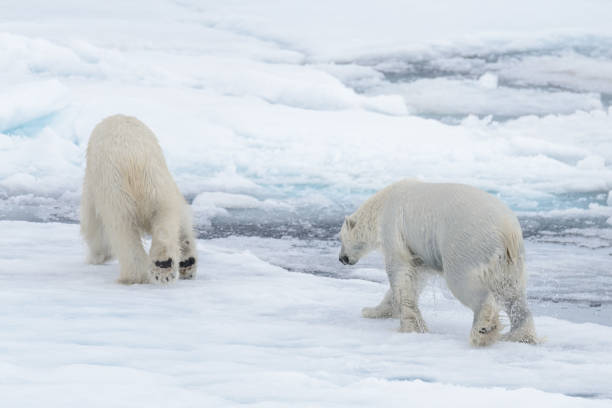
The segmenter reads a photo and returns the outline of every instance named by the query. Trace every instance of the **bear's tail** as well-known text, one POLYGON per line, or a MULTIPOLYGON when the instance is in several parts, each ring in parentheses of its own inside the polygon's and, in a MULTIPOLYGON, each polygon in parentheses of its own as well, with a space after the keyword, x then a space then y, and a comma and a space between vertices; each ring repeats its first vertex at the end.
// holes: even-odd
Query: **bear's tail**
POLYGON ((516 264, 522 259, 524 251, 524 247, 522 233, 520 226, 517 221, 513 222, 507 222, 501 232, 502 240, 505 251, 505 257, 508 264, 516 264))

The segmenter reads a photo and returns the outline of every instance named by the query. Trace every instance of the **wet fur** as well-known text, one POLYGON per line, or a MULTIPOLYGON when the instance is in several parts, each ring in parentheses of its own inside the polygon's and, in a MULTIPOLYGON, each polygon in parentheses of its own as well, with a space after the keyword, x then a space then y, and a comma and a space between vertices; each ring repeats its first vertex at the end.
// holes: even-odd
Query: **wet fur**
POLYGON ((414 180, 403 180, 383 189, 370 198, 353 214, 346 218, 340 233, 342 243, 340 262, 353 264, 373 249, 383 252, 391 289, 377 307, 364 308, 362 316, 373 318, 395 316, 400 318, 400 330, 407 332, 423 332, 427 330, 418 306, 418 297, 427 271, 434 270, 443 276, 455 297, 475 313, 469 341, 475 346, 486 346, 500 339, 499 308, 503 307, 508 314, 511 324, 510 332, 504 336, 505 340, 529 343, 537 343, 533 318, 527 306, 525 297, 526 279, 522 232, 516 216, 498 198, 467 185, 424 183, 414 180))

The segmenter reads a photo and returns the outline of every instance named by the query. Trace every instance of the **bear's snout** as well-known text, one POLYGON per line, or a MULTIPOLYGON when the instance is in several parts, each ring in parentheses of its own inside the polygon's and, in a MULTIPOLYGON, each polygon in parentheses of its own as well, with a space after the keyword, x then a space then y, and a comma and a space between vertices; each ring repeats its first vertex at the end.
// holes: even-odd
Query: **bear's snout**
POLYGON ((339 261, 343 264, 345 265, 349 264, 349 259, 347 255, 343 255, 339 257, 339 261))

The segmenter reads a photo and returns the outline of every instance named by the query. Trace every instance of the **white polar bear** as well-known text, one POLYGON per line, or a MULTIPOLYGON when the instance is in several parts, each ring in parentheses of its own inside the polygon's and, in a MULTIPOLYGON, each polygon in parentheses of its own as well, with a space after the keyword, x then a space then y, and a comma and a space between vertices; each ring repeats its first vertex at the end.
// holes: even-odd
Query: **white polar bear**
POLYGON ((372 196, 353 214, 346 218, 340 233, 342 246, 339 257, 340 262, 352 265, 370 251, 377 249, 382 251, 391 288, 377 307, 363 309, 362 316, 371 318, 400 317, 400 331, 426 332, 427 328, 418 307, 418 297, 428 270, 434 269, 443 276, 454 296, 475 312, 470 339, 474 346, 487 346, 500 338, 499 303, 505 308, 511 323, 511 330, 503 339, 534 344, 537 340, 533 319, 526 303, 525 289, 524 252, 522 233, 518 220, 511 210, 495 197, 480 190, 466 185, 425 183, 414 180, 404 180, 391 185, 372 196))
POLYGON ((87 151, 87 162, 81 202, 81 232, 89 247, 88 263, 100 264, 116 256, 120 264, 119 282, 127 284, 154 282, 165 283, 175 280, 180 273, 180 278, 189 279, 195 277, 197 256, 196 245, 189 208, 170 174, 157 139, 151 130, 136 118, 116 114, 105 119, 95 127, 89 140, 87 151), (148 258, 140 239, 144 233, 152 235, 152 244, 148 258))

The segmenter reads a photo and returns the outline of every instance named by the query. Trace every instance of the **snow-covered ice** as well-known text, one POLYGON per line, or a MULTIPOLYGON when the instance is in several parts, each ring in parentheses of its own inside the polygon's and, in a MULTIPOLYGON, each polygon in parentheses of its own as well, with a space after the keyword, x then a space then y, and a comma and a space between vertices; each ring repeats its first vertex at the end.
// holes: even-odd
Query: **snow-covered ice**
POLYGON ((477 404, 605 405, 612 396, 609 374, 612 288, 612 4, 605 0, 540 0, 393 1, 333 0, 324 2, 284 1, 109 0, 79 4, 69 0, 3 0, 0 4, 0 296, 3 305, 0 353, 2 403, 9 396, 14 406, 38 406, 41 398, 51 406, 214 405, 308 406, 403 405, 417 401, 433 406, 466 401, 477 404), (424 310, 433 332, 423 337, 394 333, 395 322, 359 319, 360 307, 377 303, 386 285, 380 257, 373 255, 352 269, 337 263, 337 232, 343 217, 379 188, 403 177, 470 183, 497 195, 518 213, 526 238, 530 281, 528 294, 539 331, 549 339, 542 347, 500 344, 484 351, 467 347, 468 312, 450 297, 438 279, 424 297, 424 310), (76 227, 86 147, 91 130, 103 117, 117 113, 134 115, 151 127, 158 137, 173 176, 192 206, 199 236, 202 266, 197 280, 165 288, 115 285, 117 266, 85 267, 76 227))
POLYGON ((535 317, 538 330, 548 341, 538 346, 501 342, 488 349, 471 349, 468 341, 471 313, 434 286, 423 295, 423 311, 431 332, 427 334, 403 334, 396 331, 398 321, 361 319, 360 307, 378 302, 386 290, 386 284, 359 279, 337 279, 291 272, 268 263, 247 249, 231 249, 214 242, 199 240, 200 273, 196 281, 182 281, 167 287, 148 285, 118 286, 118 263, 85 267, 82 260, 83 247, 76 225, 2 221, 0 243, 0 280, 2 287, 0 390, 5 407, 128 406, 176 407, 227 406, 405 406, 413 403, 429 406, 511 407, 520 404, 528 406, 608 407, 612 391, 609 381, 612 371, 612 327, 586 323, 578 324, 543 316, 535 317))
POLYGON ((374 191, 394 180, 407 176, 466 182, 501 194, 516 210, 551 211, 550 201, 562 202, 562 209, 578 207, 564 196, 612 190, 611 110, 612 56, 609 2, 594 0, 586 11, 580 2, 540 2, 514 1, 512 5, 475 0, 427 5, 421 2, 383 2, 372 8, 365 2, 334 1, 314 6, 307 2, 157 2, 108 2, 75 8, 72 2, 3 1, 0 12, 0 217, 45 220, 75 220, 87 139, 94 125, 106 115, 121 112, 137 116, 156 131, 181 189, 190 199, 203 192, 245 193, 259 200, 278 199, 300 211, 327 212, 335 219, 374 191))

